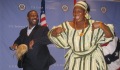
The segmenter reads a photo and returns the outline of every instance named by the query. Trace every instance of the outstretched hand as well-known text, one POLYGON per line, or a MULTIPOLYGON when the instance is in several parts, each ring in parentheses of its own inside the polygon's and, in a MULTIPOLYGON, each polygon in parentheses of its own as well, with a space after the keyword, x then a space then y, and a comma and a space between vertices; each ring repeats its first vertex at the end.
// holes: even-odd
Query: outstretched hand
POLYGON ((31 40, 29 43, 29 47, 31 50, 34 44, 34 40, 31 40))
POLYGON ((18 46, 18 44, 14 44, 10 47, 8 47, 12 50, 16 50, 18 46))
POLYGON ((103 24, 102 22, 94 22, 92 25, 92 30, 99 28, 101 28, 103 24))
POLYGON ((59 27, 58 27, 54 29, 53 30, 51 35, 55 37, 59 35, 57 34, 63 33, 61 32, 65 31, 65 28, 59 27))

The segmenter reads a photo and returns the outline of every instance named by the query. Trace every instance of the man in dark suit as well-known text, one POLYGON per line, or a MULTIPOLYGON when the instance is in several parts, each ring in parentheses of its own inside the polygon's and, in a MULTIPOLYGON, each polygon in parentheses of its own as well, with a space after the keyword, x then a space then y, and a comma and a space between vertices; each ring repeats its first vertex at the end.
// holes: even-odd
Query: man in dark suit
MULTIPOLYGON (((48 38, 47 35, 48 31, 49 31, 48 27, 46 27, 38 25, 38 13, 34 10, 32 10, 28 12, 27 17, 29 23, 28 27, 25 28, 20 31, 20 35, 19 36, 15 41, 13 45, 14 46, 10 46, 12 47, 10 48, 17 49, 17 47, 21 44, 26 44, 28 46, 28 50, 24 55, 22 59, 22 60, 22 64, 23 70, 49 70, 49 66, 54 63, 55 63, 55 61, 53 57, 51 56, 47 46, 48 44, 52 44, 51 43, 48 38)), ((21 63, 21 62, 18 63, 18 65, 20 65, 19 63, 21 63)))

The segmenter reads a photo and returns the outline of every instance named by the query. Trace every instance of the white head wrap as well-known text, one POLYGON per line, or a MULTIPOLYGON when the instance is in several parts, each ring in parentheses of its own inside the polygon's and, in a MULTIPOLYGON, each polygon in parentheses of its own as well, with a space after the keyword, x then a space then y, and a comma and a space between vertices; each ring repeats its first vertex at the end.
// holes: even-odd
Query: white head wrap
POLYGON ((74 6, 74 7, 79 6, 83 8, 86 12, 85 18, 86 17, 88 19, 92 18, 91 17, 88 13, 87 8, 88 10, 88 6, 86 2, 82 1, 78 1, 74 6))

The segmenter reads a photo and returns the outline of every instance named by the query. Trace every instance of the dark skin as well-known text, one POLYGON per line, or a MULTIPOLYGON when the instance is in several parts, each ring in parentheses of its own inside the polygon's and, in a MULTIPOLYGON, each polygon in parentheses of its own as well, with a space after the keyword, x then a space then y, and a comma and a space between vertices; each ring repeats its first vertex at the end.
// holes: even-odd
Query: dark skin
MULTIPOLYGON (((30 29, 36 25, 37 25, 39 20, 38 19, 38 13, 36 11, 32 10, 33 11, 28 12, 27 19, 29 23, 29 29, 30 29)), ((34 44, 34 40, 32 40, 29 42, 29 46, 31 50, 32 48, 32 47, 34 44)), ((10 47, 16 50, 18 45, 19 44, 14 44, 10 47)))
MULTIPOLYGON (((88 22, 89 21, 85 18, 86 12, 83 8, 79 6, 75 6, 73 10, 73 14, 74 18, 73 21, 72 21, 69 23, 71 27, 77 30, 81 30, 85 28, 89 25, 88 22)), ((92 25, 92 30, 99 28, 100 28, 104 31, 106 39, 107 38, 113 37, 113 35, 109 28, 108 29, 108 25, 107 27, 104 23, 100 22, 94 22, 92 25)), ((58 35, 59 34, 63 32, 64 30, 65 32, 65 29, 61 27, 58 27, 54 29, 53 30, 51 34, 52 36, 57 37, 58 35)))
POLYGON ((77 30, 79 30, 83 29, 88 26, 88 22, 86 18, 85 19, 85 14, 86 14, 84 9, 78 6, 76 6, 73 10, 73 15, 74 17, 72 22, 70 22, 71 27, 72 27, 77 30))
POLYGON ((38 13, 36 11, 32 11, 28 13, 30 14, 27 15, 27 17, 29 24, 29 28, 31 28, 36 25, 38 24, 38 13))

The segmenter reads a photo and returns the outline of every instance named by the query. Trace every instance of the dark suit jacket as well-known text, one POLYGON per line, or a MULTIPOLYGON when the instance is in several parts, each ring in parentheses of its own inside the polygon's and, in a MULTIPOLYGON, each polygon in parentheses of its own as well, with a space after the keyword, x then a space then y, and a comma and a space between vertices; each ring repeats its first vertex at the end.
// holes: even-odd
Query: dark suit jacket
POLYGON ((18 45, 23 44, 25 44, 29 46, 30 45, 28 45, 31 40, 34 40, 35 44, 34 42, 33 49, 29 49, 27 53, 24 55, 23 62, 23 69, 26 70, 46 70, 45 68, 50 66, 51 64, 55 63, 55 62, 54 58, 50 55, 47 45, 50 44, 51 44, 51 43, 48 38, 47 34, 49 30, 48 27, 45 27, 37 25, 35 27, 29 36, 27 36, 27 27, 21 30, 19 37, 18 37, 14 43, 17 43, 18 45))

